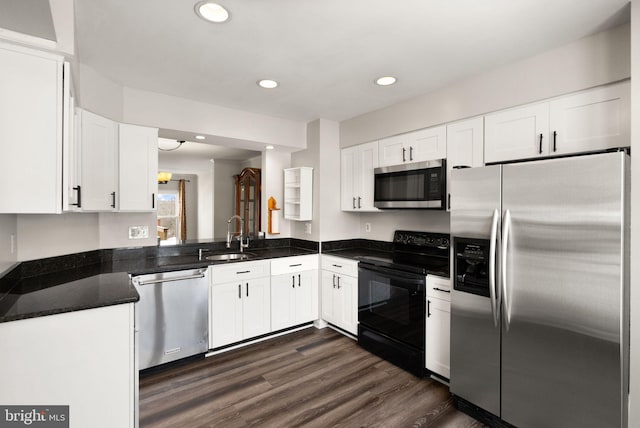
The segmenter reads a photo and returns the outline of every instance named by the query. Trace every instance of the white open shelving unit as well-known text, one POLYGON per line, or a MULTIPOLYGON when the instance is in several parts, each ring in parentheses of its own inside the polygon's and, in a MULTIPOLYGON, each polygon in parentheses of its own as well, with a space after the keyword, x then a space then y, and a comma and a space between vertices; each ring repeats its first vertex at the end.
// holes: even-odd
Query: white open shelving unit
POLYGON ((298 167, 292 168, 284 169, 284 218, 289 220, 302 221, 308 221, 312 219, 312 188, 313 168, 309 167, 298 167))

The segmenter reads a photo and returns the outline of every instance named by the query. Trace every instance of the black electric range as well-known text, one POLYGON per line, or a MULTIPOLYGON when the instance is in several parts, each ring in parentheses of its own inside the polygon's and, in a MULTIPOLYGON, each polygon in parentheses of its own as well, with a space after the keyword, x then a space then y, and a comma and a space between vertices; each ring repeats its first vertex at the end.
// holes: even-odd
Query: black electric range
POLYGON ((449 277, 449 235, 437 233, 408 231, 395 231, 391 257, 359 257, 358 296, 358 342, 362 347, 418 376, 425 375, 425 327, 426 305, 426 274, 432 274, 449 277))

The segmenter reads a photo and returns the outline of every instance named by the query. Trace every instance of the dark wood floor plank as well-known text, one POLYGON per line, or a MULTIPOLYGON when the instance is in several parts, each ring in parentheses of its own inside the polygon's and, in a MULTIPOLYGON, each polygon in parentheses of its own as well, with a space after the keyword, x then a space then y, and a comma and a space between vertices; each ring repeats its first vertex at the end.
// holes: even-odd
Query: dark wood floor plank
POLYGON ((299 427, 405 427, 479 428, 483 425, 456 410, 447 387, 431 379, 420 379, 369 353, 358 346, 357 342, 328 329, 319 330, 310 328, 203 359, 190 361, 185 364, 170 365, 142 373, 140 383, 140 427, 147 427, 299 427))

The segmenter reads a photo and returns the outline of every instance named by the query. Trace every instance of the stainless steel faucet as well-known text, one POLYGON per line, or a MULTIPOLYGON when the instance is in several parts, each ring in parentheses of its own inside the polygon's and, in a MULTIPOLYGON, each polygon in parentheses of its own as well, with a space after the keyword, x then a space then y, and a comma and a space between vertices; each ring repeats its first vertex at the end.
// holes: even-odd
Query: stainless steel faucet
POLYGON ((236 219, 240 220, 240 233, 238 239, 240 242, 240 252, 242 253, 244 248, 249 248, 249 238, 247 235, 246 243, 244 242, 243 235, 243 222, 242 218, 238 215, 234 215, 227 221, 228 225, 227 230, 226 249, 231 247, 231 242, 232 238, 230 229, 230 225, 233 220, 236 219))

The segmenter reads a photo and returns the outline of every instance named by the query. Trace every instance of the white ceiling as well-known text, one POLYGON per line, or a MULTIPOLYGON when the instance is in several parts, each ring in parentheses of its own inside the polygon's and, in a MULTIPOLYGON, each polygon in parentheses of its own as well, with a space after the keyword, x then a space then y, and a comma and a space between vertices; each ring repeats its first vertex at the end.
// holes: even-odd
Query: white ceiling
POLYGON ((202 101, 217 105, 302 121, 324 118, 341 121, 425 93, 452 82, 552 48, 628 21, 628 0, 291 0, 219 0, 231 13, 232 19, 227 24, 212 24, 199 19, 194 12, 195 0, 76 0, 78 58, 114 81, 128 86, 202 101), (374 77, 390 74, 398 77, 398 83, 390 87, 373 86, 374 77), (260 89, 255 82, 263 77, 278 80, 281 86, 273 90, 260 89))

